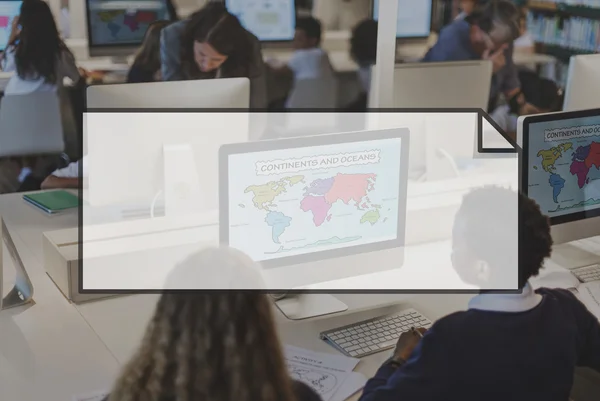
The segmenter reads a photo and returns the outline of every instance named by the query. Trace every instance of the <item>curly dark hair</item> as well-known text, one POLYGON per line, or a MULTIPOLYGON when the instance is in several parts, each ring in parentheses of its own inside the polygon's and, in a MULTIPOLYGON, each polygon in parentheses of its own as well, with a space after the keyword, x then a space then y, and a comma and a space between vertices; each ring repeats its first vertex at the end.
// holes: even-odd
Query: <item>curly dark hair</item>
POLYGON ((15 50, 15 61, 18 77, 31 79, 41 77, 48 83, 57 83, 57 63, 63 52, 70 52, 60 37, 53 15, 47 3, 41 0, 27 0, 22 3, 19 18, 21 29, 19 35, 9 46, 15 50))
MULTIPOLYGON (((187 291, 178 293, 166 292, 160 298, 139 350, 125 367, 110 396, 109 401, 153 401, 170 400, 191 401, 200 400, 223 401, 295 401, 291 379, 288 373, 274 322, 271 305, 266 294, 249 291, 187 291)), ((206 249, 190 257, 177 268, 171 280, 179 284, 190 279, 199 270, 202 277, 231 273, 231 277, 237 277, 252 267, 245 255, 226 249, 206 249)))
POLYGON ((364 66, 372 65, 376 62, 377 50, 378 22, 372 19, 366 19, 359 23, 353 28, 350 43, 350 52, 352 57, 359 65, 364 66))
POLYGON ((296 22, 295 29, 304 31, 308 39, 316 39, 318 45, 321 41, 322 37, 322 27, 321 22, 317 19, 313 17, 299 17, 296 22))
POLYGON ((249 77, 252 58, 252 50, 253 44, 250 39, 249 33, 244 29, 237 17, 228 12, 224 4, 219 2, 210 2, 191 16, 182 35, 181 47, 181 57, 183 73, 187 79, 199 79, 212 77, 215 73, 202 73, 194 61, 193 46, 194 41, 208 43, 218 52, 228 57, 221 69, 223 76, 228 78, 243 77, 249 77))
POLYGON ((457 215, 461 217, 465 225, 465 238, 471 249, 480 259, 487 261, 508 261, 514 252, 510 244, 506 244, 506 239, 515 234, 511 226, 515 216, 518 216, 518 252, 519 284, 521 289, 530 278, 538 275, 544 261, 551 254, 553 242, 550 231, 550 225, 548 217, 543 215, 538 204, 533 200, 520 193, 502 187, 488 186, 474 190, 466 195, 457 215), (513 210, 517 206, 519 211, 513 210))

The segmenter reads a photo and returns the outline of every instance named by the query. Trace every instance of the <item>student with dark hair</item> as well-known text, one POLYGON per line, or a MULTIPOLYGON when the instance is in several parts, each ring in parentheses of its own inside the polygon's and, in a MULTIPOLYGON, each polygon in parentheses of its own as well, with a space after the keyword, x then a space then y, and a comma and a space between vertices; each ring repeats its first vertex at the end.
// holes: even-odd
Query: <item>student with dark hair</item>
POLYGON ((28 0, 23 2, 19 16, 14 19, 7 49, 2 59, 2 71, 16 72, 10 79, 4 91, 5 95, 24 94, 40 91, 55 91, 63 86, 63 81, 66 76, 76 83, 80 81, 82 71, 76 66, 74 57, 60 37, 59 32, 51 11, 47 3, 40 0, 28 0))
POLYGON ((132 66, 129 71, 127 79, 127 83, 139 83, 161 81, 160 69, 161 71, 160 48, 160 37, 162 30, 170 24, 170 22, 161 20, 150 24, 145 34, 143 42, 134 59, 132 66))
POLYGON ((162 79, 168 81, 223 78, 248 77, 251 82, 251 95, 250 106, 254 108, 266 108, 267 104, 265 70, 259 41, 256 37, 242 27, 237 17, 229 13, 223 3, 214 1, 208 3, 202 8, 193 14, 186 20, 175 23, 163 29, 161 36, 161 65, 162 79))
MULTIPOLYGON (((535 72, 527 70, 523 70, 519 72, 519 77, 522 84, 521 89, 526 101, 534 106, 541 113, 559 112, 562 108, 562 95, 561 91, 554 81, 548 79, 540 78, 535 72)), ((509 105, 503 105, 496 108, 490 116, 500 127, 512 137, 516 139, 517 124, 519 115, 512 113, 509 105)))
POLYGON ((371 68, 376 64, 377 50, 378 22, 372 19, 368 19, 359 23, 352 31, 352 35, 350 41, 350 52, 352 59, 359 65, 358 77, 362 87, 362 92, 357 99, 347 106, 347 109, 351 111, 362 111, 366 110, 368 101, 368 95, 370 91, 371 79, 371 68))
POLYGON ((532 289, 527 280, 539 274, 545 259, 550 256, 552 245, 549 222, 533 200, 505 188, 488 187, 478 189, 466 195, 455 219, 452 242, 452 264, 462 280, 481 288, 507 273, 507 265, 513 270, 518 262, 521 293, 504 294, 483 292, 470 301, 468 310, 451 314, 435 322, 428 331, 420 330, 422 337, 413 331, 402 335, 392 356, 365 386, 361 401, 427 400, 496 401, 568 401, 572 389, 576 367, 587 367, 600 372, 600 322, 569 290, 532 289), (518 251, 513 241, 509 238, 518 238, 518 251))
POLYGON ((478 2, 469 14, 465 14, 441 30, 437 43, 429 50, 423 59, 424 62, 438 62, 476 60, 487 59, 493 63, 493 76, 488 111, 492 112, 496 107, 500 93, 504 96, 513 113, 521 115, 538 113, 537 109, 526 102, 521 92, 517 69, 513 61, 514 46, 512 42, 520 36, 519 20, 520 16, 518 8, 508 0, 490 0, 483 2, 478 2))
POLYGON ((286 64, 279 65, 276 61, 272 62, 270 66, 275 73, 294 75, 293 76, 295 80, 323 78, 332 78, 334 74, 327 52, 320 47, 322 36, 322 32, 321 23, 316 19, 312 17, 302 17, 297 19, 296 24, 294 40, 293 39, 294 52, 291 58, 286 64))

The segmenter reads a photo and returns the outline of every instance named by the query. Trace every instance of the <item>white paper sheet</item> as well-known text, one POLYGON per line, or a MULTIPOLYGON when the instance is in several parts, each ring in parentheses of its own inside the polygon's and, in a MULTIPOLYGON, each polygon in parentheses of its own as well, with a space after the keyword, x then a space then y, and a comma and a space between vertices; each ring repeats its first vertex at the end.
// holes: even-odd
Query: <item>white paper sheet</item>
POLYGON ((337 392, 332 397, 331 401, 344 401, 363 389, 368 379, 362 374, 358 372, 351 372, 337 392))
POLYGON ((333 401, 333 396, 342 386, 358 363, 358 359, 338 355, 323 353, 319 353, 297 347, 289 346, 285 346, 285 356, 289 372, 292 378, 308 385, 319 394, 324 401, 333 401))

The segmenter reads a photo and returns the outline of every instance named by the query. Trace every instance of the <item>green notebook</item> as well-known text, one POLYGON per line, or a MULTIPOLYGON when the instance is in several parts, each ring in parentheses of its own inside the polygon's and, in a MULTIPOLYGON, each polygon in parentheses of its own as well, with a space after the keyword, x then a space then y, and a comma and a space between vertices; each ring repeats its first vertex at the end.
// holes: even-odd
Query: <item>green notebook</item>
POLYGON ((24 200, 41 209, 48 213, 55 213, 69 209, 79 207, 79 198, 71 193, 62 190, 56 191, 42 192, 23 196, 24 200))

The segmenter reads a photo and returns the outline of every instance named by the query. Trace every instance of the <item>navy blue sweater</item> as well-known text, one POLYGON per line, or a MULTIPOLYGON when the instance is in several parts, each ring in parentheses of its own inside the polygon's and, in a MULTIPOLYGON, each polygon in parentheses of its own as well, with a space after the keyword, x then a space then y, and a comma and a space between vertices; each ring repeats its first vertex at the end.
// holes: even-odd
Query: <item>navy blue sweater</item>
POLYGON ((600 323, 574 295, 564 290, 539 289, 538 293, 543 295, 543 299, 534 309, 517 313, 471 310, 455 313, 437 321, 425 335, 407 362, 397 370, 384 364, 365 387, 360 401, 448 400, 473 401, 568 401, 576 366, 584 366, 600 371, 600 323))

